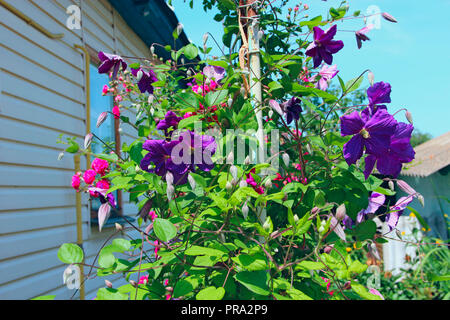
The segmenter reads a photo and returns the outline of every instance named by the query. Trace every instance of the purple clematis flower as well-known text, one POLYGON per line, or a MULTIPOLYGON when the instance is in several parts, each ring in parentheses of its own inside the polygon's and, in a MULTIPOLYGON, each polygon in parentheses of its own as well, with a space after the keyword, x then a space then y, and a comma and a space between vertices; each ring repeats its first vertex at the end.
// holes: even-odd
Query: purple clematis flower
POLYGON ((102 204, 109 203, 112 207, 116 207, 117 204, 114 196, 113 193, 106 194, 108 190, 109 189, 104 189, 93 187, 89 187, 88 190, 94 193, 99 199, 101 203, 102 204))
POLYGON ((373 115, 378 109, 387 109, 385 105, 379 105, 385 103, 391 103, 390 93, 391 95, 391 87, 389 83, 377 82, 367 90, 367 93, 369 101, 369 109, 373 115))
POLYGON ((357 42, 358 49, 361 49, 363 40, 364 41, 367 41, 371 39, 366 35, 369 31, 373 29, 374 25, 372 24, 369 25, 355 32, 355 34, 357 42))
POLYGON ((187 175, 188 165, 181 163, 182 164, 175 163, 172 156, 172 152, 175 146, 179 144, 179 141, 170 141, 170 142, 163 140, 147 140, 143 145, 143 149, 150 151, 145 155, 140 164, 140 167, 145 171, 155 173, 160 176, 165 176, 168 171, 172 172, 174 176, 174 181, 179 182, 182 176, 186 176, 187 180, 187 175), (154 167, 150 167, 153 163, 154 167))
POLYGON ((131 71, 133 75, 133 76, 138 77, 139 70, 140 71, 142 71, 142 76, 138 82, 138 86, 140 91, 143 93, 147 92, 153 95, 154 89, 152 85, 152 84, 158 80, 155 73, 154 74, 153 70, 145 71, 141 68, 137 69, 132 68, 131 71))
POLYGON ((386 199, 385 195, 376 192, 372 192, 369 198, 369 203, 367 208, 363 210, 360 211, 357 216, 356 222, 359 223, 363 222, 367 216, 367 215, 371 214, 375 214, 375 213, 384 203, 386 199))
POLYGON ((378 156, 382 156, 388 151, 390 144, 392 135, 396 129, 397 121, 386 110, 380 109, 369 119, 366 109, 360 114, 356 111, 348 115, 345 115, 340 118, 341 124, 341 135, 343 136, 354 135, 343 147, 345 161, 350 165, 356 163, 356 161, 362 157, 364 149, 365 148, 367 153, 378 156))
POLYGON ((403 213, 407 206, 413 201, 414 197, 411 195, 406 197, 402 197, 397 201, 395 205, 391 207, 391 211, 396 211, 390 213, 386 216, 386 220, 385 220, 391 232, 396 226, 397 226, 399 218, 403 213))
POLYGON ((171 126, 173 129, 177 129, 178 123, 183 119, 182 117, 178 117, 173 111, 168 111, 165 116, 165 119, 162 119, 158 124, 156 128, 159 130, 162 130, 167 131, 171 126))
POLYGON ((326 31, 324 31, 318 27, 313 27, 314 33, 314 42, 311 43, 306 50, 306 55, 312 57, 314 62, 314 68, 318 67, 322 61, 330 65, 332 64, 333 58, 332 54, 334 54, 341 50, 344 46, 343 42, 339 40, 339 41, 332 40, 335 35, 338 27, 334 24, 331 28, 326 31))
POLYGON ((97 71, 101 74, 108 73, 113 67, 113 74, 112 79, 114 80, 116 77, 118 73, 121 64, 122 66, 122 70, 125 71, 127 67, 127 63, 126 63, 121 56, 105 53, 100 51, 98 54, 98 57, 101 61, 102 62, 97 71))
POLYGON ((316 88, 317 88, 324 91, 327 90, 329 81, 336 76, 339 71, 338 69, 337 71, 337 65, 330 66, 324 65, 323 65, 321 69, 318 74, 314 76, 311 80, 315 80, 319 75, 320 77, 319 81, 316 84, 316 88))
POLYGON ((402 164, 411 162, 415 157, 415 152, 410 142, 412 133, 414 128, 412 125, 404 123, 398 123, 395 129, 395 131, 391 138, 389 147, 385 153, 379 156, 373 155, 369 155, 365 160, 365 168, 364 172, 366 179, 370 174, 376 164, 378 170, 381 174, 396 177, 400 174, 402 168, 402 164))
POLYGON ((204 135, 199 135, 192 131, 189 130, 182 133, 179 139, 180 143, 174 151, 176 163, 183 163, 189 166, 191 171, 195 171, 196 166, 202 171, 209 171, 214 168, 214 164, 211 158, 215 153, 217 148, 217 144, 212 136, 204 135))
POLYGON ((223 67, 217 66, 207 66, 203 68, 203 73, 208 79, 212 80, 219 81, 223 79, 225 75, 225 70, 223 67))
POLYGON ((282 104, 281 106, 286 115, 286 119, 288 125, 289 124, 295 119, 297 121, 299 120, 300 114, 303 110, 301 106, 301 101, 298 97, 294 97, 289 100, 283 103, 282 104))

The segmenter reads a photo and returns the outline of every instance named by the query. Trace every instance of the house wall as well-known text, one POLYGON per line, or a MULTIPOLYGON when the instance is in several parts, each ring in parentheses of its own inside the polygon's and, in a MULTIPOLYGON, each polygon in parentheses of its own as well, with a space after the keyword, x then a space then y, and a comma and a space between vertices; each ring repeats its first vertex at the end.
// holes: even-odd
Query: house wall
MULTIPOLYGON (((431 228, 431 232, 420 232, 427 236, 436 237, 446 240, 448 236, 447 225, 445 219, 444 214, 450 214, 450 206, 448 202, 440 197, 450 199, 450 175, 442 175, 438 172, 424 178, 405 176, 400 176, 401 179, 408 183, 411 187, 424 196, 425 202, 424 208, 417 199, 409 205, 421 214, 431 228)), ((405 268, 404 259, 406 254, 414 257, 415 248, 411 246, 408 247, 404 242, 398 241, 389 241, 389 243, 384 244, 383 248, 385 269, 396 272, 401 268, 405 268)), ((411 218, 407 215, 401 217, 397 229, 406 233, 401 239, 414 242, 417 241, 411 235, 411 230, 414 226, 421 229, 422 227, 415 218, 411 218)), ((407 195, 398 189, 399 196, 407 195)), ((398 239, 393 231, 389 236, 398 239)), ((409 215, 409 210, 404 211, 409 215)))
MULTIPOLYGON (((76 242, 76 231, 75 192, 70 185, 74 169, 73 156, 67 155, 60 161, 56 160, 63 147, 56 142, 59 135, 74 136, 81 144, 86 130, 85 66, 83 53, 74 49, 74 45, 88 45, 94 49, 128 56, 141 57, 149 56, 148 49, 106 0, 5 0, 9 3, 53 33, 64 33, 63 39, 50 39, 6 9, 0 6, 0 132, 0 299, 29 299, 41 295, 56 294, 58 299, 70 299, 74 293, 63 285, 62 277, 65 266, 57 258, 57 250, 63 242, 76 242), (67 19, 66 8, 74 4, 82 8, 82 30, 68 30, 65 25, 67 19)), ((89 264, 113 230, 106 230, 99 234, 95 227, 91 227, 87 196, 83 194, 82 203, 84 250, 89 264)), ((104 278, 86 281, 86 295, 89 299, 94 297, 97 289, 104 286, 104 278)), ((131 127, 123 126, 122 142, 131 142, 136 136, 131 127)), ((124 214, 134 215, 138 212, 135 206, 127 202, 128 196, 124 195, 124 214)), ((108 278, 117 286, 125 282, 118 276, 108 278)), ((86 169, 86 160, 82 158, 82 170, 86 169)), ((126 116, 133 117, 132 111, 126 116)))

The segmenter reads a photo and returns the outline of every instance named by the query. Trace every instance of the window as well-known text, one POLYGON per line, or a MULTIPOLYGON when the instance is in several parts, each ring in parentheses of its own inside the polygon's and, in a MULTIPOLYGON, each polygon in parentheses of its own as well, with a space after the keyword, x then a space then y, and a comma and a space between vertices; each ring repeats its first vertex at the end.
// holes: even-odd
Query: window
MULTIPOLYGON (((97 121, 100 114, 105 111, 111 111, 113 106, 113 97, 110 95, 102 96, 102 90, 104 86, 109 84, 109 78, 107 74, 99 74, 95 64, 91 64, 90 67, 90 103, 91 107, 90 114, 91 132, 101 139, 104 143, 100 142, 98 139, 94 138, 91 145, 91 149, 94 154, 99 153, 107 153, 108 151, 104 144, 105 143, 113 147, 116 141, 115 132, 116 121, 110 113, 107 118, 98 129, 96 125, 97 121)), ((112 210, 111 215, 105 227, 112 225, 117 222, 121 214, 120 209, 121 205, 120 200, 120 194, 117 190, 114 195, 118 204, 119 209, 112 210)), ((94 224, 98 224, 97 213, 101 204, 99 199, 91 199, 91 222, 94 224)))

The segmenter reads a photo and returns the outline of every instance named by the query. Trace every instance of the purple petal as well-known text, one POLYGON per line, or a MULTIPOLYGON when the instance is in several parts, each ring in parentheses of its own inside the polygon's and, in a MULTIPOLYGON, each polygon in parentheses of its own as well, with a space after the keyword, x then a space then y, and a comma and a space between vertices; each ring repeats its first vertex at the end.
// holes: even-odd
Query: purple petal
POLYGON ((342 136, 353 135, 358 133, 363 129, 364 125, 364 123, 361 117, 357 111, 355 111, 349 115, 345 115, 340 118, 341 126, 341 134, 342 136))
POLYGON ((360 159, 363 153, 363 140, 364 138, 360 135, 358 134, 353 137, 345 144, 343 149, 344 157, 348 165, 354 164, 359 159, 360 159))
POLYGON ((400 174, 402 167, 402 163, 393 157, 385 155, 379 158, 378 159, 377 164, 377 168, 378 170, 381 174, 396 177, 400 174))
POLYGON ((370 155, 365 158, 365 165, 364 174, 366 181, 372 172, 374 167, 377 160, 377 159, 374 155, 370 155))

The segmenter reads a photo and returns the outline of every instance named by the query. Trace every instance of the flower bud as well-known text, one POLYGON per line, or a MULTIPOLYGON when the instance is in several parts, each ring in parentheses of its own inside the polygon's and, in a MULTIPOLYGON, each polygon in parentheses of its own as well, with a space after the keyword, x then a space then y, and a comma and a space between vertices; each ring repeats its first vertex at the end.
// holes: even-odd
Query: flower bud
POLYGON ((352 288, 351 283, 351 281, 348 281, 344 284, 343 289, 346 290, 350 290, 352 288))
POLYGON ((64 152, 62 152, 58 154, 58 156, 57 160, 60 161, 61 161, 64 156, 64 152))
POLYGON ((84 144, 84 148, 87 149, 88 149, 91 144, 93 138, 93 134, 92 133, 88 133, 85 137, 84 144))
POLYGON ((417 192, 404 181, 402 180, 397 180, 397 186, 403 191, 409 195, 415 195, 417 192))
POLYGON ((395 229, 396 234, 399 239, 401 240, 402 238, 401 232, 397 229, 395 229))
POLYGON ((251 162, 250 156, 247 156, 244 161, 244 165, 249 165, 251 162))
POLYGON ((241 188, 244 188, 248 186, 247 182, 245 180, 241 180, 239 185, 240 185, 241 188))
POLYGON ((424 199, 424 197, 420 194, 419 193, 417 197, 418 199, 418 200, 422 206, 423 207, 425 206, 424 199))
POLYGON ((203 36, 203 46, 206 46, 207 41, 209 37, 209 34, 207 33, 206 32, 203 36))
POLYGON ((413 120, 411 112, 407 111, 406 110, 406 115, 405 113, 406 118, 411 125, 413 125, 413 120))
POLYGON ((178 36, 182 33, 183 29, 183 24, 179 23, 178 23, 176 31, 178 36))
POLYGON ((283 161, 287 168, 289 166, 290 160, 290 156, 286 153, 285 152, 282 156, 283 161))
POLYGON ((192 190, 194 190, 196 186, 196 182, 193 177, 189 174, 188 177, 188 181, 190 185, 192 190))
POLYGON ((374 75, 370 70, 368 73, 368 79, 371 86, 375 85, 374 84, 375 78, 374 79, 374 75))
POLYGON ((269 218, 267 218, 263 225, 263 228, 267 231, 271 230, 270 229, 270 227, 269 218))
POLYGON ((374 244, 373 242, 368 245, 369 252, 375 259, 380 260, 381 260, 381 258, 378 252, 378 250, 375 243, 374 244))
POLYGON ((183 56, 181 59, 181 64, 184 65, 185 64, 185 60, 183 56))
POLYGON ((153 45, 150 47, 150 51, 153 56, 155 53, 155 49, 153 45))
POLYGON ((167 196, 169 201, 173 199, 174 194, 175 190, 173 186, 174 185, 168 185, 166 192, 167 192, 167 196))
POLYGON ((227 164, 233 164, 234 162, 234 153, 232 152, 230 152, 227 157, 226 160, 227 164))
POLYGON ((333 250, 333 246, 331 245, 327 245, 324 249, 324 253, 328 254, 333 250))
POLYGON ((325 230, 324 226, 321 225, 319 229, 318 230, 318 231, 321 235, 325 230))
POLYGON ((237 179, 238 171, 236 166, 232 165, 230 168, 230 173, 234 179, 237 179))
POLYGON ((231 181, 232 186, 236 186, 237 182, 237 180, 233 178, 231 181))
POLYGON ((150 110, 151 115, 153 116, 155 111, 153 107, 151 107, 150 110))
POLYGON ((129 281, 129 282, 133 287, 137 288, 138 287, 138 283, 136 281, 132 280, 129 281))
POLYGON ((148 101, 149 104, 153 104, 154 100, 154 95, 153 94, 149 94, 148 101))
POLYGON ((321 208, 315 207, 311 210, 311 215, 315 215, 315 214, 319 213, 320 209, 321 208))
POLYGON ((269 189, 272 188, 272 182, 270 178, 266 180, 265 185, 264 183, 265 188, 269 189))
POLYGON ((293 217, 295 222, 298 222, 299 220, 299 218, 297 214, 296 213, 293 217))
POLYGON ((273 117, 273 110, 270 110, 268 113, 268 117, 271 118, 273 117))
POLYGON ((174 180, 174 176, 173 175, 169 170, 166 174, 166 181, 168 185, 168 186, 173 185, 174 180))
POLYGON ((388 185, 391 191, 394 191, 395 189, 395 188, 394 184, 392 180, 389 180, 388 185))
POLYGON ((118 231, 122 231, 123 230, 123 226, 117 223, 115 223, 115 229, 118 231))
POLYGON ((343 204, 339 206, 336 211, 336 218, 340 221, 341 221, 345 218, 346 214, 346 209, 345 204, 343 204))
POLYGON ((136 81, 140 81, 142 79, 143 75, 143 71, 141 70, 140 69, 137 73, 136 79, 138 80, 136 81))
POLYGON ((249 210, 249 206, 248 208, 247 202, 245 202, 243 207, 242 208, 242 213, 244 217, 244 220, 246 220, 248 216, 249 210))
POLYGON ((233 103, 233 99, 231 98, 229 98, 227 102, 228 107, 230 107, 231 108, 233 103))
POLYGON ((284 113, 280 105, 277 101, 273 100, 270 100, 269 102, 269 106, 281 116, 285 115, 284 114, 284 113))
POLYGON ((113 287, 112 283, 110 281, 106 280, 105 279, 105 283, 106 287, 111 288, 113 287))
POLYGON ((263 38, 264 34, 263 30, 259 30, 257 36, 258 41, 259 41, 263 38))
POLYGON ((227 187, 225 187, 227 191, 231 191, 233 188, 233 186, 231 182, 229 181, 227 181, 226 186, 227 187))
POLYGON ((385 20, 395 23, 399 22, 395 19, 395 18, 388 13, 387 12, 383 12, 382 15, 382 16, 385 20))
POLYGON ((108 115, 108 113, 106 112, 102 112, 99 116, 97 120, 97 125, 96 123, 97 128, 100 127, 101 124, 107 119, 108 115))
POLYGON ((192 72, 189 68, 189 70, 187 70, 187 76, 190 77, 192 76, 192 72))

